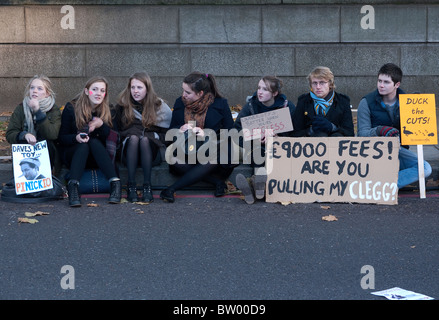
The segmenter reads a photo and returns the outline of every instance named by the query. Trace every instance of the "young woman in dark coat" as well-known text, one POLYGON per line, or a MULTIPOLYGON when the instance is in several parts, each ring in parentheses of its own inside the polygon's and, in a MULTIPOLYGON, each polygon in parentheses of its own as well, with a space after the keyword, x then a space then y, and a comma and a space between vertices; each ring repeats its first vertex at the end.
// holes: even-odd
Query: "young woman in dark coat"
POLYGON ((119 131, 122 143, 122 162, 126 164, 128 172, 127 195, 127 200, 131 202, 138 202, 136 182, 136 172, 139 161, 143 171, 143 183, 142 202, 153 202, 153 197, 151 186, 151 172, 154 161, 158 156, 158 161, 165 161, 164 157, 166 146, 165 136, 166 132, 169 127, 172 115, 170 107, 155 93, 150 77, 144 72, 139 72, 134 74, 129 78, 128 83, 124 90, 120 93, 116 107, 113 121, 115 129, 119 131))
MULTIPOLYGON (((205 138, 207 129, 219 135, 221 129, 231 129, 233 126, 233 118, 227 100, 221 96, 217 88, 215 79, 213 75, 197 72, 193 72, 184 78, 182 86, 184 94, 175 101, 170 128, 182 134, 189 131, 197 135, 205 138)), ((232 173, 233 167, 221 164, 217 161, 213 161, 205 163, 200 163, 197 158, 196 164, 186 163, 180 159, 170 165, 170 172, 181 176, 176 182, 161 192, 160 197, 164 200, 170 202, 174 202, 174 192, 185 187, 201 181, 209 182, 215 186, 214 196, 223 196, 227 187, 224 180, 232 173)))
POLYGON ((106 79, 102 77, 94 77, 88 80, 84 88, 77 97, 71 102, 67 103, 62 113, 61 126, 59 133, 59 139, 62 150, 63 159, 66 165, 70 170, 70 178, 68 182, 68 188, 69 204, 72 208, 81 206, 79 190, 79 183, 86 167, 99 167, 109 181, 110 185, 110 192, 109 203, 119 203, 121 199, 121 183, 116 171, 115 166, 106 148, 106 142, 111 130, 112 124, 111 114, 108 95, 107 96, 108 84, 106 79))

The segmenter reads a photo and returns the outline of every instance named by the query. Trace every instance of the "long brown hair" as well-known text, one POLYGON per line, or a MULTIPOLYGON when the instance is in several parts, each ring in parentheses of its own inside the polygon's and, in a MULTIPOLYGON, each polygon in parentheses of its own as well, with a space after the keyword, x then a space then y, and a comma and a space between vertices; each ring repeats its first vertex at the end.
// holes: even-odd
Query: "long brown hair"
POLYGON ((88 122, 92 120, 92 106, 90 102, 89 98, 85 93, 85 89, 89 89, 92 84, 99 82, 105 83, 106 87, 106 93, 102 103, 98 105, 95 109, 98 115, 103 121, 106 124, 112 127, 111 114, 109 102, 108 87, 108 81, 104 77, 100 76, 95 76, 88 80, 85 86, 74 101, 75 109, 74 107, 77 128, 80 130, 86 126, 87 126, 88 122))
POLYGON ((126 127, 130 125, 134 120, 134 115, 133 108, 135 108, 134 104, 134 100, 131 95, 131 81, 135 79, 142 82, 146 88, 146 94, 145 98, 141 102, 143 107, 142 116, 142 125, 147 128, 156 124, 157 118, 157 113, 162 103, 161 99, 157 95, 154 90, 151 79, 146 72, 137 72, 130 77, 127 85, 124 89, 119 95, 117 100, 119 105, 123 107, 122 119, 121 120, 123 126, 126 127))

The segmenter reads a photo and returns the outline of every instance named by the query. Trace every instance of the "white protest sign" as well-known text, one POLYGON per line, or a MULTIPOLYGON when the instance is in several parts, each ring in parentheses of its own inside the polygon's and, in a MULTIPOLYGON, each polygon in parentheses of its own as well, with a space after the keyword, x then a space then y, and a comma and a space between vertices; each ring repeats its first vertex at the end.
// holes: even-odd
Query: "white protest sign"
POLYGON ((33 146, 29 144, 13 144, 12 147, 13 164, 15 187, 17 195, 41 191, 53 188, 51 168, 50 160, 47 143, 45 140, 37 143, 33 146))
POLYGON ((387 204, 397 204, 398 196, 397 182, 399 167, 398 155, 399 149, 399 142, 397 137, 372 137, 368 138, 352 137, 308 138, 293 138, 273 137, 268 140, 266 160, 267 175, 266 192, 266 202, 294 203, 315 202, 349 202, 387 204))
POLYGON ((261 138, 261 133, 263 133, 267 130, 272 130, 272 134, 276 134, 293 130, 293 126, 290 113, 290 109, 287 107, 282 108, 267 112, 257 114, 241 118, 241 121, 243 129, 243 136, 245 141, 261 138))

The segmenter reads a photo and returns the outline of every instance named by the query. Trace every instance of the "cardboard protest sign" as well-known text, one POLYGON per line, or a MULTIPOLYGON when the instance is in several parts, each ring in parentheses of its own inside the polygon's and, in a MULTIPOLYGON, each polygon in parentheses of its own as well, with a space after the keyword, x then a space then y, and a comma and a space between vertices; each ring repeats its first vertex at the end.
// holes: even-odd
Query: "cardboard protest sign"
POLYGON ((261 133, 265 132, 265 130, 272 130, 273 134, 276 134, 293 130, 293 126, 290 113, 290 109, 287 107, 282 108, 278 109, 272 111, 261 113, 241 118, 241 121, 243 129, 243 136, 245 141, 261 138, 261 133))
POLYGON ((437 133, 436 113, 435 94, 399 94, 400 112, 400 116, 401 130, 400 134, 401 138, 401 144, 406 145, 421 145, 438 144, 437 133))
POLYGON ((266 166, 267 170, 266 197, 266 202, 299 203, 322 202, 349 202, 387 204, 391 205, 397 204, 398 196, 397 182, 399 167, 398 155, 399 151, 399 141, 397 137, 371 137, 365 138, 355 137, 305 138, 295 138, 273 137, 268 140, 267 145, 266 166))
POLYGON ((41 191, 53 188, 50 159, 46 140, 37 143, 33 146, 29 144, 13 144, 12 147, 13 164, 15 187, 17 195, 41 191))

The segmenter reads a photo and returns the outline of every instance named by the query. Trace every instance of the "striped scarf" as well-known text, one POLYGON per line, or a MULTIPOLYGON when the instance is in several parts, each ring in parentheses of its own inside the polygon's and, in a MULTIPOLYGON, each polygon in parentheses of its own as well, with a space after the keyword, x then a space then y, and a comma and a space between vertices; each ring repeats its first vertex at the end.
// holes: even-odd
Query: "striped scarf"
POLYGON ((209 106, 213 103, 215 98, 212 93, 206 93, 203 97, 193 102, 188 104, 187 102, 183 100, 185 105, 184 116, 185 123, 188 123, 188 121, 196 121, 196 126, 204 129, 204 124, 207 111, 209 106))
POLYGON ((333 102, 335 91, 332 91, 332 93, 331 97, 327 100, 317 97, 311 90, 310 95, 314 102, 314 107, 316 115, 321 115, 325 116, 329 110, 333 102))

